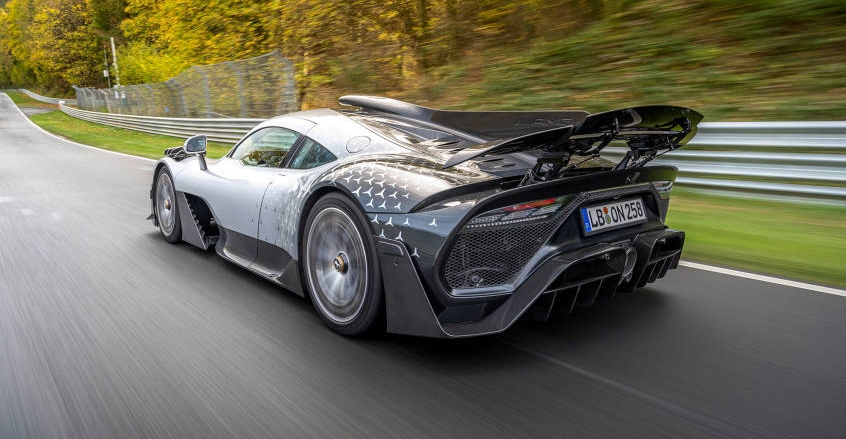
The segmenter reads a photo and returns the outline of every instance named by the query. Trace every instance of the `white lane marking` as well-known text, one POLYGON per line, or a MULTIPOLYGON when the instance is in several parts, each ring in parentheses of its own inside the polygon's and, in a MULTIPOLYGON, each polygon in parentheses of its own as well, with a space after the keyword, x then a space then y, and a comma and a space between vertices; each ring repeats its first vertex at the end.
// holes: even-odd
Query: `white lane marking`
MULTIPOLYGON (((60 137, 45 130, 33 122, 16 105, 13 105, 29 124, 41 131, 61 141, 89 149, 103 152, 147 161, 156 162, 157 160, 132 155, 103 149, 79 143, 60 137)), ((5 93, 0 93, 0 95, 4 96, 11 101, 5 93)))
POLYGON ((21 214, 25 216, 31 216, 35 214, 35 213, 33 210, 24 208, 25 209, 20 209, 21 214))
POLYGON ((678 264, 685 267, 708 271, 731 276, 739 277, 797 288, 846 297, 846 290, 844 290, 800 282, 788 280, 745 272, 686 261, 682 261, 678 264))
POLYGON ((15 201, 15 198, 10 196, 0 196, 0 203, 6 203, 15 201))

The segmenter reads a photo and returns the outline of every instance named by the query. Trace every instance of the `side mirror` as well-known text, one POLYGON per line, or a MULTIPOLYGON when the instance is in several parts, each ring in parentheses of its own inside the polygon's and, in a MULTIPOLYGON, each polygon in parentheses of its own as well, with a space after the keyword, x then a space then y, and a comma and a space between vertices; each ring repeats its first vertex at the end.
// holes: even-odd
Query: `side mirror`
POLYGON ((205 154, 206 150, 207 143, 207 139, 205 135, 197 135, 186 139, 183 146, 185 153, 190 154, 205 154))
POLYGON ((205 135, 197 135, 186 139, 183 145, 183 149, 186 154, 193 155, 197 155, 201 170, 208 170, 204 156, 206 152, 207 143, 207 139, 205 135))

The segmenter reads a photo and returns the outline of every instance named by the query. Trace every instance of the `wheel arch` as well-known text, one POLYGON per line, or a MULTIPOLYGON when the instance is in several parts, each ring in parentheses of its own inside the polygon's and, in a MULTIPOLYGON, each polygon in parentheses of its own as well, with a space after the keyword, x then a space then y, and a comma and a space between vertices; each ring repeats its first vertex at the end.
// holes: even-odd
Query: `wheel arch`
MULTIPOLYGON (((296 244, 298 259, 301 259, 302 253, 302 247, 306 224, 312 208, 320 198, 330 193, 338 193, 349 199, 367 219, 367 213, 356 198, 344 188, 338 186, 326 185, 317 188, 305 199, 299 214, 297 229, 297 239, 296 244)), ((368 229, 372 235, 373 229, 368 226, 368 229)))
POLYGON ((162 168, 167 166, 167 164, 163 161, 159 161, 156 165, 154 172, 154 179, 161 169, 162 168))
POLYGON ((158 227, 159 223, 156 214, 155 191, 157 182, 159 175, 163 168, 167 168, 167 164, 163 161, 159 161, 154 169, 152 176, 151 186, 150 188, 149 195, 151 206, 151 214, 149 218, 152 220, 154 226, 158 227))

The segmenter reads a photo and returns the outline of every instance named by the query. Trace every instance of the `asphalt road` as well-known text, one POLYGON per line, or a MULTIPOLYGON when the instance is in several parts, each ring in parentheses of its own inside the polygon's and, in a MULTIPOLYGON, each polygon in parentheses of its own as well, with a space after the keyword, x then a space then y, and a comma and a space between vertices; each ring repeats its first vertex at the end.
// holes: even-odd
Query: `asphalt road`
POLYGON ((459 341, 442 341, 390 336, 361 340, 344 339, 325 328, 307 302, 221 259, 186 245, 167 245, 147 220, 152 162, 80 147, 54 138, 32 127, 5 96, 0 96, 0 438, 427 438, 569 437, 580 438, 683 438, 706 437, 765 438, 845 438, 846 429, 846 298, 681 267, 653 286, 555 321, 519 324, 503 335, 459 341))

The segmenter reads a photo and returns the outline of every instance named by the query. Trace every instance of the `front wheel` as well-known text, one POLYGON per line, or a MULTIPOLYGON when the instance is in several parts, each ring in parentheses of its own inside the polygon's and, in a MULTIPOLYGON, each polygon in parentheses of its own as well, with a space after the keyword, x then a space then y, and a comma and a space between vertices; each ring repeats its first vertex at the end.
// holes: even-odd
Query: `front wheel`
POLYGON ((174 187, 171 175, 167 168, 163 168, 156 179, 155 194, 155 211, 157 220, 161 234, 167 242, 174 243, 180 241, 182 233, 174 187))
POLYGON ((344 335, 360 335, 372 329, 383 312, 383 301, 381 275, 372 237, 366 230, 364 216, 349 199, 339 194, 330 193, 319 200, 313 207, 307 220, 302 247, 302 257, 305 281, 311 299, 322 320, 333 330, 344 335))

